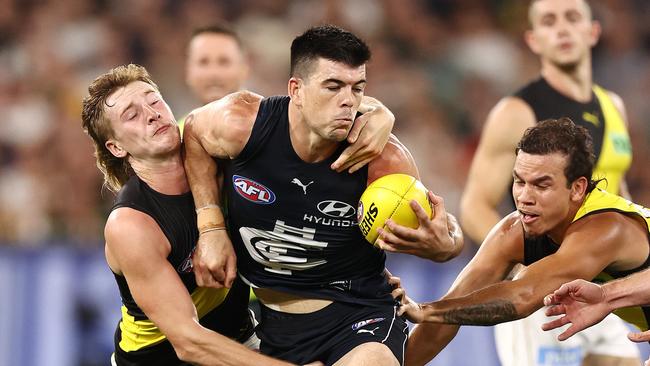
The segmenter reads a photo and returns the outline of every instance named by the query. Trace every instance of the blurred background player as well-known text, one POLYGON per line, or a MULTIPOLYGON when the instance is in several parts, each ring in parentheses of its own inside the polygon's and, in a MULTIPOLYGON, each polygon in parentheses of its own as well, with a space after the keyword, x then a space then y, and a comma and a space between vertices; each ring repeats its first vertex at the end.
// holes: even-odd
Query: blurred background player
MULTIPOLYGON (((600 24, 593 20, 590 5, 584 0, 533 0, 528 7, 530 28, 525 34, 526 43, 539 58, 541 65, 540 77, 510 96, 503 98, 489 113, 478 148, 474 157, 461 202, 461 218, 464 231, 477 243, 481 243, 501 217, 499 212, 512 178, 512 169, 515 158, 514 149, 524 130, 543 119, 568 117, 588 130, 593 140, 597 162, 594 172, 594 179, 607 178, 598 185, 609 192, 629 197, 624 176, 631 164, 632 154, 623 102, 617 95, 593 83, 591 50, 596 44, 600 35, 600 24)), ((545 320, 543 311, 539 310, 526 319, 495 326, 495 338, 499 356, 504 366, 538 365, 541 359, 555 355, 560 358, 571 360, 567 365, 631 365, 639 363, 638 348, 623 337, 627 329, 621 320, 612 316, 598 326, 591 328, 569 342, 559 343, 554 332, 542 332, 540 326, 545 320)))
POLYGON ((192 33, 186 47, 185 82, 199 103, 195 104, 197 107, 221 98, 226 95, 241 90, 249 75, 249 63, 240 38, 235 31, 225 24, 215 24, 207 26, 196 28, 192 33))

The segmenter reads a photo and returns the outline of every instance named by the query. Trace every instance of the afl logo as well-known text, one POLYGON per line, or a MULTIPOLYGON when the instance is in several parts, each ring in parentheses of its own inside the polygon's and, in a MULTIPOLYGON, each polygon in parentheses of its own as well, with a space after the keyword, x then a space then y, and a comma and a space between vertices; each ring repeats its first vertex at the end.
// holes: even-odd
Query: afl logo
POLYGON ((259 183, 243 176, 233 175, 233 185, 236 192, 245 199, 254 203, 261 204, 270 204, 274 202, 276 198, 275 194, 270 189, 259 183))
POLYGON ((354 216, 356 212, 354 207, 344 202, 333 200, 326 200, 318 203, 317 207, 320 212, 328 216, 336 218, 346 218, 354 216))

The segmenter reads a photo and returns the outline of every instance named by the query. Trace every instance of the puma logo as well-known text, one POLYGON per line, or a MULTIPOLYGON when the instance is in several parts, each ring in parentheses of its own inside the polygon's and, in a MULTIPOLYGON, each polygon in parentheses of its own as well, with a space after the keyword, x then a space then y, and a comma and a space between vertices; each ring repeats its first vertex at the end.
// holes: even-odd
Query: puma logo
POLYGON ((311 184, 315 182, 311 181, 309 182, 310 183, 304 184, 297 178, 292 178, 294 179, 290 182, 299 186, 303 189, 304 194, 306 195, 307 191, 307 187, 311 184))
POLYGON ((598 116, 595 114, 587 112, 583 112, 582 119, 598 127, 600 126, 600 122, 598 116))
POLYGON ((365 333, 369 333, 375 336, 374 332, 379 329, 379 327, 375 327, 375 328, 371 330, 363 329, 359 329, 357 332, 357 334, 365 333))

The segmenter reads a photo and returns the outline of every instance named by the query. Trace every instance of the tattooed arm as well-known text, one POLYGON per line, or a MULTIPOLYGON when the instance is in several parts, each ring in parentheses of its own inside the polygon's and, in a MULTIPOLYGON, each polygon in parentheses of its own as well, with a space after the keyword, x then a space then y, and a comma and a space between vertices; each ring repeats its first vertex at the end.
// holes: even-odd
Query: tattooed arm
MULTIPOLYGON (((632 269, 640 265, 647 256, 647 247, 643 253, 636 252, 643 230, 624 230, 623 226, 636 225, 632 219, 612 212, 605 212, 587 216, 572 224, 566 232, 557 252, 530 265, 519 273, 513 281, 500 281, 505 276, 508 263, 523 262, 523 230, 517 213, 513 213, 502 220, 490 233, 474 258, 460 274, 448 295, 440 301, 422 304, 408 304, 402 310, 412 322, 439 323, 462 325, 492 325, 525 317, 543 306, 543 297, 564 283, 577 278, 590 280, 606 268, 619 271, 632 269)), ((413 331, 407 350, 407 361, 414 360, 411 364, 423 364, 438 353, 453 337, 458 328, 423 323, 413 331), (427 338, 436 336, 436 343, 427 338), (439 333, 447 333, 445 338, 439 333)))
MULTIPOLYGON (((408 309, 407 316, 413 316, 414 312, 420 315, 428 314, 430 306, 436 306, 440 303, 444 306, 446 299, 456 299, 484 287, 495 283, 504 279, 515 264, 523 261, 523 240, 516 241, 518 231, 512 224, 513 219, 505 218, 490 232, 486 240, 486 244, 482 245, 476 255, 458 276, 448 292, 438 303, 420 305, 412 303, 402 307, 401 311, 408 309)), ((436 323, 429 323, 417 324, 409 336, 409 340, 406 352, 406 365, 424 365, 442 350, 453 338, 458 330, 460 322, 446 321, 441 315, 436 323), (447 325, 442 323, 450 323, 455 325, 447 325)), ((454 309, 448 309, 452 317, 462 316, 466 318, 466 314, 454 314, 454 309)), ((416 322, 429 321, 419 317, 416 322)), ((484 311, 481 309, 474 309, 473 311, 484 311)))

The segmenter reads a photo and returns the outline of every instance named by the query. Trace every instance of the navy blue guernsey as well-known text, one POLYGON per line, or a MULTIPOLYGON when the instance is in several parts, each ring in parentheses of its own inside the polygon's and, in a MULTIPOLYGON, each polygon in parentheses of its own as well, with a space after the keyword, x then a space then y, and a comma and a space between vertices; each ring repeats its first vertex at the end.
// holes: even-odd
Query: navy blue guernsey
POLYGON ((267 288, 312 298, 320 298, 367 305, 391 303, 390 287, 383 275, 385 260, 385 253, 364 240, 356 223, 356 209, 358 201, 367 184, 368 172, 366 167, 352 174, 340 173, 330 169, 331 164, 345 147, 344 142, 331 157, 316 163, 305 163, 296 153, 290 140, 288 114, 289 96, 276 96, 262 100, 249 140, 239 156, 225 165, 225 182, 229 220, 228 225, 236 251, 240 276, 254 287, 267 288))

